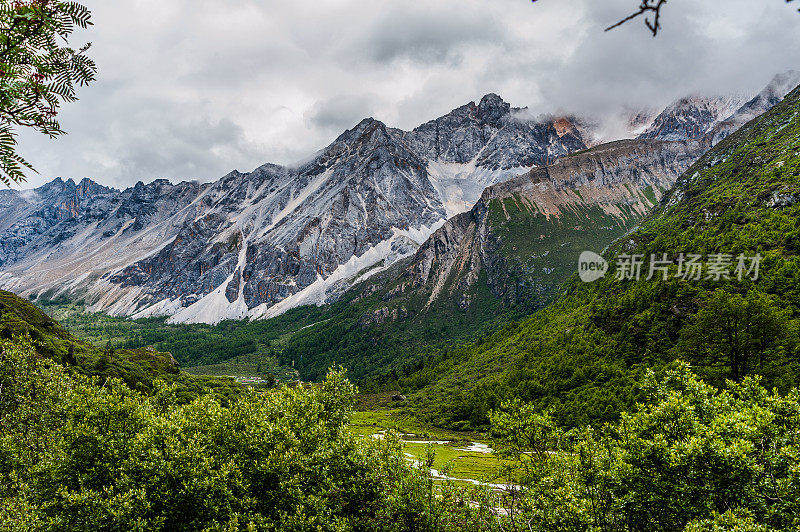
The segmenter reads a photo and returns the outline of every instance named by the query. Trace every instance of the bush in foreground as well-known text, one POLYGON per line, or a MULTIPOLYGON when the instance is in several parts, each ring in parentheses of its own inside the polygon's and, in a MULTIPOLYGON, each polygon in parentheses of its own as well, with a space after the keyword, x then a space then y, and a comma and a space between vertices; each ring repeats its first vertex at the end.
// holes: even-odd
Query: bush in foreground
POLYGON ((679 365, 660 383, 651 374, 644 384, 645 401, 634 413, 623 414, 620 421, 596 430, 585 428, 562 432, 549 417, 520 402, 510 402, 491 416, 498 454, 508 459, 525 485, 518 499, 517 520, 533 530, 674 531, 726 531, 797 530, 800 525, 800 393, 795 389, 785 396, 765 390, 756 378, 747 377, 740 383, 731 382, 721 391, 698 380, 686 365, 679 365))
POLYGON ((470 525, 480 512, 469 507, 452 486, 435 487, 430 471, 413 465, 406 459, 399 441, 389 436, 382 441, 356 437, 345 430, 355 390, 342 371, 333 370, 322 385, 311 389, 284 387, 268 394, 249 393, 224 407, 211 394, 186 405, 176 399, 174 386, 161 385, 151 396, 133 391, 117 380, 102 381, 67 374, 62 367, 39 356, 28 340, 1 340, 0 349, 0 530, 336 530, 445 530, 470 525))
POLYGON ((468 491, 434 479, 431 473, 432 455, 420 466, 408 462, 399 439, 390 435, 382 440, 354 436, 345 429, 356 391, 342 371, 334 369, 319 387, 284 387, 262 394, 249 392, 224 407, 212 394, 185 404, 176 397, 176 387, 157 383, 155 393, 145 395, 112 378, 105 381, 67 373, 62 366, 39 356, 29 340, 0 340, 0 530, 163 530, 398 531, 680 531, 698 532, 796 530, 800 525, 800 394, 796 389, 784 396, 765 390, 754 377, 720 390, 698 380, 686 365, 678 365, 660 382, 651 375, 642 386, 646 401, 613 425, 565 431, 532 405, 513 401, 491 415, 495 448, 519 486, 505 493, 479 488, 468 491))

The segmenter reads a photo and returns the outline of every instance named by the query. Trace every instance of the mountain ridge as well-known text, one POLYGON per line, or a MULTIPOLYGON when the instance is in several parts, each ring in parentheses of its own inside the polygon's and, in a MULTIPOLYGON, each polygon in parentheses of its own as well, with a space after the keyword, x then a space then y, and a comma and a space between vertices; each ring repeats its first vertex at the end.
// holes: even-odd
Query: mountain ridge
POLYGON ((347 289, 412 254, 451 217, 470 210, 486 188, 587 148, 577 120, 554 116, 532 120, 493 93, 469 103, 407 132, 391 128, 373 118, 364 119, 296 168, 267 164, 247 173, 234 171, 213 183, 155 181, 118 191, 84 180, 78 185, 55 181, 30 192, 0 195, 0 286, 26 295, 49 297, 65 295, 86 301, 90 310, 130 316, 170 315, 172 321, 217 323, 223 319, 267 318, 299 305, 330 302, 347 289), (62 190, 48 204, 51 190, 62 190))
MULTIPOLYGON (((249 173, 234 171, 214 183, 173 185, 159 180, 120 191, 104 189, 98 217, 81 210, 29 231, 18 208, 16 224, 7 222, 3 241, 13 243, 0 260, 2 286, 28 294, 52 296, 67 293, 87 301, 89 308, 117 315, 173 315, 175 321, 216 323, 222 319, 267 316, 292 305, 324 302, 360 270, 383 267, 412 252, 452 214, 470 207, 486 185, 510 177, 522 165, 586 146, 561 125, 561 135, 553 124, 510 120, 511 107, 495 95, 487 95, 477 105, 473 102, 437 119, 438 142, 445 138, 462 138, 460 155, 426 160, 409 145, 422 146, 429 140, 425 124, 411 133, 393 129, 373 118, 365 118, 297 168, 266 164, 249 173), (536 145, 538 156, 508 149, 503 134, 527 134, 528 147, 536 145), (76 271, 75 263, 103 265, 104 270, 76 271), (444 135, 441 124, 456 121, 458 132, 444 135), (178 187, 180 198, 167 206, 169 187, 178 187), (33 264, 48 263, 45 272, 34 271, 33 264), (159 211, 166 227, 152 218, 159 211), (489 145, 485 161, 476 158, 489 145), (126 219, 128 226, 110 222, 126 219), (104 239, 120 241, 110 247, 104 239)), ((55 181, 27 194, 32 206, 32 197, 60 184, 55 181)), ((20 194, 15 203, 28 201, 20 194)), ((6 220, 15 214, 7 209, 6 220)))
POLYGON ((688 361, 707 382, 724 385, 725 379, 739 380, 745 374, 758 374, 770 386, 783 391, 797 385, 798 366, 796 325, 800 300, 797 288, 800 242, 796 222, 800 207, 797 177, 800 173, 800 153, 796 144, 800 127, 800 86, 766 114, 755 119, 717 145, 686 171, 661 203, 636 229, 618 241, 604 255, 612 266, 617 256, 673 257, 667 280, 659 274, 651 279, 619 279, 614 270, 593 284, 580 282, 574 273, 557 302, 470 345, 456 346, 447 353, 383 380, 386 386, 404 391, 421 411, 436 412, 438 421, 445 410, 451 427, 473 428, 485 425, 488 413, 508 397, 519 397, 553 413, 566 426, 610 421, 640 398, 634 382, 649 370, 662 371, 677 359, 688 361), (697 280, 679 277, 678 253, 698 253, 707 258, 719 253, 762 257, 758 277, 733 275, 734 259, 726 277, 703 276, 697 280), (726 354, 726 328, 738 316, 750 321, 746 334, 755 335, 761 350, 756 354, 749 343, 740 354, 745 362, 726 354))

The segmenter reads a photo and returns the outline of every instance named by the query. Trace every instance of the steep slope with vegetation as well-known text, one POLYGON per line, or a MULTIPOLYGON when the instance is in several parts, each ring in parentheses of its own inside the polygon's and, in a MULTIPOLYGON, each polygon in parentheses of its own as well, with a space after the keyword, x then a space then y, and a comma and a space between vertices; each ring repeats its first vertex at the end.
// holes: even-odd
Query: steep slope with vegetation
POLYGON ((711 383, 722 384, 725 378, 739 379, 750 373, 762 374, 767 385, 783 391, 800 381, 797 328, 800 311, 800 140, 800 89, 796 89, 769 113, 757 119, 710 151, 688 170, 658 209, 636 230, 605 253, 612 266, 619 255, 643 255, 645 262, 641 280, 617 279, 614 273, 591 285, 572 280, 558 303, 477 343, 450 352, 386 385, 416 391, 416 405, 430 412, 448 411, 450 424, 461 427, 486 425, 488 412, 507 397, 522 397, 542 409, 551 409, 559 422, 571 425, 612 419, 635 402, 639 392, 634 384, 647 368, 662 368, 677 358, 690 361, 701 376, 711 383), (701 255, 704 261, 714 260, 714 254, 724 254, 729 278, 708 279, 708 268, 698 280, 678 277, 680 253, 701 255), (647 265, 652 255, 662 260, 664 253, 672 263, 666 280, 660 270, 648 281, 647 265), (738 256, 755 257, 763 256, 757 281, 752 272, 737 272, 738 256))
POLYGON ((119 378, 132 388, 147 391, 152 390, 155 380, 165 380, 178 385, 178 394, 185 402, 206 391, 212 391, 223 398, 230 398, 241 392, 241 387, 230 379, 220 378, 204 378, 192 376, 180 370, 177 363, 170 353, 160 352, 152 347, 115 349, 98 347, 75 337, 49 316, 31 303, 9 292, 0 290, 0 337, 8 339, 15 337, 30 337, 41 356, 68 366, 71 372, 106 379, 119 378))
POLYGON ((506 458, 522 484, 511 530, 582 532, 587 530, 669 532, 684 530, 688 532, 758 532, 795 530, 800 523, 800 495, 797 445, 800 441, 800 413, 797 388, 785 395, 768 392, 753 376, 719 389, 701 381, 681 362, 660 380, 649 373, 641 383, 643 399, 633 412, 622 414, 620 421, 607 424, 600 430, 583 427, 566 432, 531 405, 512 400, 490 417, 498 455, 506 458))
POLYGON ((229 361, 253 372, 280 373, 295 367, 303 380, 319 380, 333 363, 343 364, 358 381, 397 371, 409 364, 420 364, 425 357, 437 356, 454 345, 488 334, 502 324, 522 318, 550 302, 561 285, 574 270, 572 257, 584 249, 599 251, 634 227, 704 150, 698 142, 637 140, 609 143, 566 158, 486 189, 473 210, 452 218, 421 246, 417 254, 370 278, 345 293, 337 302, 322 308, 307 306, 289 310, 286 314, 266 321, 239 322, 227 321, 216 327, 201 325, 170 325, 162 317, 128 321, 101 316, 85 317, 58 306, 51 308, 78 335, 120 346, 152 345, 172 352, 184 367, 214 364, 229 361))
POLYGON ((391 372, 409 361, 418 365, 424 356, 432 356, 453 345, 489 332, 503 324, 529 314, 550 302, 563 282, 573 273, 572 256, 587 248, 599 252, 638 223, 702 151, 699 142, 622 141, 599 146, 486 189, 473 210, 450 219, 410 259, 360 284, 344 296, 317 325, 292 336, 280 354, 284 365, 294 361, 301 373, 315 379, 335 361, 344 365, 360 378, 391 372))

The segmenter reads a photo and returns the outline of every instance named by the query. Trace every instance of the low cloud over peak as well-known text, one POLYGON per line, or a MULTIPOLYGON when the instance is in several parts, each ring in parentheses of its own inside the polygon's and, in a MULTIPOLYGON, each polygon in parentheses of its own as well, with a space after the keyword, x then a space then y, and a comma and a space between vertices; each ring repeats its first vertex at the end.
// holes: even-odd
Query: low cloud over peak
POLYGON ((80 91, 81 101, 65 106, 61 123, 71 134, 56 141, 28 133, 21 134, 20 152, 41 171, 27 185, 33 187, 58 175, 78 179, 88 176, 101 183, 121 187, 156 178, 212 180, 234 168, 251 169, 265 162, 290 163, 307 157, 368 115, 395 127, 409 129, 489 93, 496 93, 514 107, 528 107, 527 116, 545 113, 617 117, 626 109, 661 108, 679 96, 693 93, 754 94, 778 72, 800 67, 800 14, 780 0, 727 0, 724 12, 718 10, 718 0, 703 0, 667 6, 661 34, 654 40, 638 20, 607 34, 603 29, 635 8, 631 0, 570 0, 532 3, 524 0, 443 0, 421 3, 357 0, 280 2, 255 0, 176 0, 166 5, 155 0, 122 3, 87 0, 96 24, 89 32, 77 32, 75 38, 93 42, 92 54, 99 66, 99 82, 80 91))

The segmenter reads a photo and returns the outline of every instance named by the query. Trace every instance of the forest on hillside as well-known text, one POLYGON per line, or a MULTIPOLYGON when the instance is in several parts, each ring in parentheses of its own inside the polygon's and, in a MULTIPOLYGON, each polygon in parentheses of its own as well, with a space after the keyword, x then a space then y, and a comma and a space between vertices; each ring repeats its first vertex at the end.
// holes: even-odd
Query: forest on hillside
POLYGON ((0 0, 0 532, 800 532, 800 72, 796 68, 800 27, 795 0, 697 0, 681 4, 658 0, 499 2, 490 0, 237 2, 0 0))

